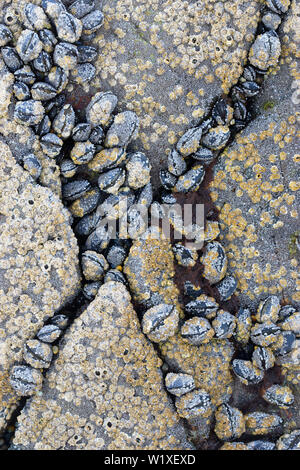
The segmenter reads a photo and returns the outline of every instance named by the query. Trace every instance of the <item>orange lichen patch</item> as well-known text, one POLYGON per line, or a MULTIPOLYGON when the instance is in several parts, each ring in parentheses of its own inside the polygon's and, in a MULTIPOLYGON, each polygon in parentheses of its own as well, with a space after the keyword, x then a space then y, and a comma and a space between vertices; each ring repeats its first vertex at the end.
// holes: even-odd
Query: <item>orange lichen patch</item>
POLYGON ((178 296, 179 292, 173 280, 174 274, 174 255, 169 241, 160 239, 148 239, 144 240, 136 240, 133 244, 124 266, 124 273, 127 277, 134 300, 139 304, 145 306, 150 307, 158 303, 163 303, 174 304, 181 311, 178 301, 178 296))
POLYGON ((28 407, 24 409, 18 419, 18 426, 13 444, 23 446, 28 449, 105 449, 109 450, 126 449, 182 449, 191 448, 179 418, 171 402, 164 389, 162 375, 160 370, 161 362, 150 343, 141 332, 138 319, 130 301, 130 296, 123 284, 115 282, 108 282, 101 287, 96 298, 82 314, 74 322, 67 333, 57 359, 47 374, 41 396, 35 396, 28 407))
POLYGON ((295 283, 295 265, 298 255, 291 251, 290 242, 296 227, 299 199, 299 185, 295 177, 297 173, 297 142, 296 127, 289 122, 299 121, 300 114, 289 100, 274 108, 271 115, 258 117, 241 133, 237 135, 236 140, 222 155, 214 170, 214 177, 210 184, 211 195, 219 212, 219 219, 221 232, 220 239, 225 248, 230 268, 238 278, 238 289, 245 299, 253 300, 259 296, 278 293, 283 294, 285 302, 299 302, 299 284, 295 283), (252 139, 257 132, 260 132, 260 139, 252 139), (284 142, 285 151, 282 150, 281 142, 284 142))

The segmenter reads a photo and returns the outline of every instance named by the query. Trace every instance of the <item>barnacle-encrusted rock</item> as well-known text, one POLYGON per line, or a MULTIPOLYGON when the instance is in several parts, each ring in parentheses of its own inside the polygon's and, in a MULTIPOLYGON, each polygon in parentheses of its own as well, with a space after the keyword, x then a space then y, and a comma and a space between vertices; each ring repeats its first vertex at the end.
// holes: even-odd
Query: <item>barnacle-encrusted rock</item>
POLYGON ((215 414, 216 424, 214 431, 221 440, 227 440, 236 439, 240 437, 245 431, 245 421, 242 412, 238 409, 228 405, 229 404, 222 404, 217 410, 215 414))
MULTIPOLYGON (((162 356, 172 370, 192 375, 195 381, 195 386, 206 390, 210 393, 213 403, 220 404, 229 399, 231 392, 232 377, 230 371, 230 361, 234 350, 227 340, 212 340, 206 345, 194 346, 185 341, 178 333, 159 345, 162 356)), ((143 240, 136 240, 132 246, 124 266, 124 271, 134 298, 135 302, 145 308, 161 303, 172 303, 181 311, 178 301, 178 290, 173 280, 174 272, 174 257, 171 246, 167 240, 158 240, 147 238, 143 240)))
POLYGON ((127 449, 188 449, 192 447, 186 440, 185 432, 170 400, 164 390, 163 379, 160 371, 161 361, 157 356, 152 346, 141 333, 139 322, 131 304, 129 293, 121 283, 109 282, 100 287, 97 297, 81 315, 74 322, 64 337, 64 344, 60 346, 60 354, 46 376, 41 394, 31 399, 18 418, 18 425, 13 444, 26 449, 104 449, 108 450, 127 449))
MULTIPOLYGON (((271 82, 268 88, 269 78, 263 83, 268 90, 262 93, 257 108, 260 115, 251 122, 244 131, 237 135, 234 142, 222 155, 214 167, 214 177, 210 185, 210 194, 219 212, 219 220, 222 233, 222 244, 228 256, 228 268, 238 281, 237 291, 242 307, 253 307, 253 314, 257 307, 258 301, 263 301, 267 296, 275 295, 281 298, 284 292, 284 301, 297 305, 300 299, 299 292, 298 268, 299 263, 295 241, 295 234, 298 230, 299 202, 299 185, 296 177, 298 164, 297 124, 298 114, 296 103, 296 91, 291 88, 294 79, 294 69, 291 64, 289 71, 286 64, 278 73, 270 78, 271 82), (264 112, 264 103, 269 103, 273 108, 264 112), (277 89, 276 98, 274 93, 277 89)), ((284 30, 289 36, 285 60, 294 64, 296 59, 293 52, 297 49, 297 32, 293 33, 296 22, 296 10, 284 30)))
POLYGON ((127 277, 131 291, 135 301, 147 308, 149 308, 160 303, 166 303, 178 305, 178 290, 173 281, 174 273, 174 257, 171 246, 168 240, 145 238, 147 239, 134 241, 124 265, 124 272, 127 277))
POLYGON ((287 408, 294 403, 294 396, 291 389, 289 387, 285 386, 277 385, 273 385, 267 389, 263 395, 263 398, 268 402, 272 404, 274 404, 282 408, 287 408))
POLYGON ((80 278, 77 259, 78 247, 70 226, 70 216, 57 197, 48 189, 35 184, 29 174, 17 165, 8 147, 1 142, 0 181, 0 249, 1 253, 0 288, 1 307, 0 314, 0 429, 4 424, 18 401, 10 386, 8 380, 9 371, 14 363, 22 360, 23 346, 43 325, 44 321, 54 315, 55 311, 76 294, 80 287, 79 282, 80 278))
POLYGON ((228 340, 217 340, 212 338, 210 342, 199 346, 195 346, 189 343, 181 337, 180 333, 178 333, 160 346, 161 355, 172 370, 192 375, 194 379, 196 388, 204 389, 210 394, 213 404, 217 406, 224 402, 228 402, 232 392, 232 378, 230 370, 230 363, 234 350, 228 340))
POLYGON ((179 317, 179 313, 174 305, 166 304, 162 303, 148 309, 144 314, 142 320, 142 329, 145 335, 154 342, 159 342, 166 341, 169 337, 174 335, 178 328, 179 317))

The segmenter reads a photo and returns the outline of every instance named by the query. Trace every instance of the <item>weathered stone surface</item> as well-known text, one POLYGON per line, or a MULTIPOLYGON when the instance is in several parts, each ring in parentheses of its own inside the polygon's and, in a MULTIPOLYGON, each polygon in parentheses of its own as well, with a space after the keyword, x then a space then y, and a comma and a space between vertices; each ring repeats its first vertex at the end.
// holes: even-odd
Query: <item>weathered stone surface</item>
POLYGON ((173 280, 174 274, 174 255, 170 244, 168 240, 154 239, 147 238, 134 241, 124 265, 124 272, 127 277, 132 294, 135 301, 146 309, 158 304, 163 303, 178 305, 178 290, 173 280))
POLYGON ((232 378, 230 370, 230 362, 234 351, 233 347, 228 340, 217 340, 213 339, 207 344, 198 346, 194 346, 184 341, 182 337, 178 334, 169 339, 167 342, 161 345, 161 352, 162 356, 172 371, 184 373, 192 375, 194 379, 196 388, 200 388, 205 390, 210 394, 213 404, 217 406, 224 402, 228 402, 232 392, 232 378))
POLYGON ((44 383, 41 396, 36 396, 29 401, 18 419, 18 426, 13 443, 15 446, 27 449, 155 449, 188 449, 192 446, 187 442, 184 429, 171 401, 164 390, 162 374, 159 369, 161 362, 150 343, 141 332, 138 320, 130 301, 130 295, 121 283, 109 282, 101 287, 96 298, 82 314, 74 322, 61 342, 59 356, 48 372, 44 383))
POLYGON ((77 242, 70 227, 70 216, 59 200, 50 190, 37 185, 31 177, 15 161, 7 145, 0 141, 0 274, 0 428, 4 425, 15 405, 17 400, 8 383, 9 370, 14 363, 21 361, 24 343, 34 336, 45 320, 53 316, 56 311, 75 295, 80 286, 80 277, 77 258, 78 252, 77 242))
POLYGON ((220 237, 228 258, 229 270, 238 280, 237 292, 244 306, 252 304, 257 307, 257 302, 270 294, 277 294, 284 297, 285 301, 296 306, 300 300, 298 273, 299 253, 295 243, 295 237, 299 229, 298 219, 299 215, 299 177, 297 176, 299 156, 299 147, 296 141, 296 129, 299 116, 295 106, 290 100, 286 100, 270 112, 259 116, 236 138, 236 142, 229 147, 220 158, 214 169, 214 180, 210 183, 211 195, 220 211, 220 225, 222 233, 220 237))

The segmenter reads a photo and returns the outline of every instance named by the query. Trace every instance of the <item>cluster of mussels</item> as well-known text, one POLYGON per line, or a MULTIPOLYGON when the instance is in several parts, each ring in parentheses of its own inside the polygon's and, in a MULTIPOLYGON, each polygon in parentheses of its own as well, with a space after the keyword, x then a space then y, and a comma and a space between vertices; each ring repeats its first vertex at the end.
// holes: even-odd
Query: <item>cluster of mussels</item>
MULTIPOLYGON (((127 152, 128 145, 138 132, 138 119, 134 112, 126 111, 114 114, 118 98, 111 92, 97 93, 86 108, 85 122, 80 122, 72 106, 65 103, 62 92, 67 86, 70 72, 82 69, 81 75, 92 77, 94 72, 92 62, 97 54, 96 48, 78 44, 82 31, 88 39, 103 23, 103 13, 94 9, 94 0, 77 0, 70 6, 70 14, 59 0, 42 0, 43 9, 33 4, 27 4, 24 11, 26 29, 18 40, 16 48, 7 46, 13 39, 7 26, 0 25, 0 42, 3 59, 8 67, 15 75, 14 94, 19 101, 15 107, 15 119, 23 124, 33 126, 45 154, 56 159, 61 171, 63 200, 74 217, 74 229, 80 244, 82 271, 86 281, 81 292, 89 302, 95 297, 102 282, 113 280, 127 284, 122 268, 133 239, 146 236, 148 224, 140 208, 145 208, 147 218, 159 220, 167 216, 174 229, 181 232, 187 239, 205 243, 200 260, 203 267, 203 277, 216 288, 221 302, 230 299, 238 284, 233 276, 227 274, 227 256, 218 239, 219 231, 218 221, 207 220, 204 235, 201 227, 195 224, 183 227, 172 207, 177 204, 176 193, 186 193, 198 190, 205 176, 205 166, 210 164, 237 131, 243 128, 249 119, 246 107, 247 100, 258 93, 263 76, 269 67, 276 64, 280 54, 280 42, 275 32, 288 6, 283 0, 266 0, 269 8, 264 14, 261 22, 262 33, 258 35, 249 53, 249 62, 238 84, 233 87, 228 97, 221 98, 215 103, 210 117, 184 134, 168 156, 168 170, 161 170, 160 177, 163 188, 160 194, 160 202, 154 201, 150 175, 151 166, 144 152, 127 152), (107 221, 119 222, 115 232, 107 221), (124 226, 119 223, 124 216, 127 222, 124 226), (56 35, 50 29, 55 27, 56 35)), ((144 312, 142 319, 142 330, 154 344, 164 342, 179 330, 183 339, 193 345, 207 344, 212 338, 231 338, 244 347, 252 345, 252 361, 233 359, 232 370, 244 384, 257 384, 263 380, 264 371, 274 366, 276 360, 290 352, 299 333, 299 313, 291 306, 281 307, 278 299, 272 295, 260 304, 254 325, 249 309, 242 309, 235 315, 221 309, 217 301, 186 280, 184 293, 190 299, 184 309, 187 319, 181 319, 175 305, 158 304, 144 312)), ((280 428, 282 420, 278 415, 259 412, 245 414, 225 402, 215 411, 207 391, 196 389, 193 376, 169 371, 165 378, 166 389, 176 397, 175 404, 180 416, 184 418, 209 417, 215 412, 215 434, 223 441, 232 441, 222 447, 234 448, 234 440, 246 433, 264 435, 280 428)), ((68 323, 68 316, 60 314, 51 319, 24 348, 24 364, 12 367, 10 379, 12 386, 19 395, 31 396, 39 389, 42 381, 41 369, 49 367, 55 346, 51 348, 51 344, 58 340, 68 323)), ((284 408, 290 406, 294 398, 290 388, 274 384, 264 392, 264 400, 284 408)), ((183 267, 193 267, 199 258, 199 250, 175 242, 173 249, 176 261, 183 267)), ((280 437, 276 447, 286 449, 299 445, 300 431, 280 437)), ((24 158, 24 166, 35 179, 39 177, 40 165, 36 157, 32 154, 24 158)), ((247 444, 248 449, 274 449, 274 442, 257 440, 247 444)))
MULTIPOLYGON (((13 87, 13 92, 17 101, 14 111, 14 117, 17 122, 27 126, 33 126, 35 133, 40 137, 40 143, 44 153, 53 159, 60 154, 75 119, 73 107, 69 105, 64 106, 64 95, 60 94, 68 85, 70 72, 76 73, 76 79, 82 82, 91 80, 95 74, 95 67, 91 62, 97 57, 97 48, 79 43, 81 38, 87 40, 100 28, 103 22, 103 13, 99 10, 95 10, 94 0, 78 0, 73 3, 69 12, 60 0, 42 0, 42 7, 27 2, 22 12, 24 28, 15 45, 10 29, 4 24, 0 24, 0 43, 2 57, 9 71, 14 74, 15 80, 13 87)), ((34 153, 24 156, 24 166, 36 180, 41 174, 41 165, 34 153)))
MULTIPOLYGON (((144 332, 153 341, 164 341, 175 333, 179 327, 183 339, 196 346, 207 344, 213 338, 234 340, 236 348, 243 356, 250 355, 251 360, 235 358, 232 362, 232 370, 244 385, 256 385, 263 382, 265 371, 281 364, 294 347, 297 340, 300 336, 300 313, 291 305, 281 306, 278 297, 270 296, 260 303, 256 315, 252 315, 249 309, 240 308, 235 316, 221 309, 215 299, 201 293, 201 289, 186 281, 185 286, 185 293, 191 300, 185 306, 184 312, 190 319, 180 320, 174 306, 164 305, 153 307, 146 312, 142 322, 144 332)), ((274 433, 280 434, 284 421, 278 414, 259 411, 244 414, 237 408, 223 402, 215 411, 215 433, 220 440, 229 442, 223 448, 233 449, 245 444, 232 442, 236 439, 240 439, 242 435, 256 435, 260 437, 274 433)), ((196 389, 193 377, 189 374, 168 372, 165 378, 165 384, 168 391, 176 397, 175 404, 180 416, 188 419, 212 416, 214 409, 209 395, 206 390, 196 389)), ((263 386, 260 394, 266 402, 287 410, 294 402, 294 396, 290 387, 278 383, 267 387, 263 386)), ((300 430, 279 437, 278 443, 260 439, 246 443, 247 449, 260 450, 285 449, 296 449, 300 442, 300 430)), ((221 289, 225 299, 232 295, 232 289, 221 289)))

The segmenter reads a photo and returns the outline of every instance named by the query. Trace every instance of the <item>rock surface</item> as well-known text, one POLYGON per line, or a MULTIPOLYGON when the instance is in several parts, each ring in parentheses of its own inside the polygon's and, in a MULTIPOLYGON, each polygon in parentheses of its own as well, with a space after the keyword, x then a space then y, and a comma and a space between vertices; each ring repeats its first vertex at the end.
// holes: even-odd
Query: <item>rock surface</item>
POLYGON ((187 441, 184 429, 171 401, 164 390, 162 375, 160 371, 161 362, 150 343, 141 332, 137 317, 130 301, 130 295, 121 283, 108 282, 101 287, 96 298, 82 314, 74 322, 61 342, 59 356, 46 375, 41 396, 36 396, 29 401, 18 419, 18 425, 13 444, 16 448, 35 449, 117 449, 187 449, 192 447, 187 441))
POLYGON ((53 315, 56 311, 75 296, 80 286, 80 280, 77 243, 70 226, 70 216, 57 197, 48 189, 40 186, 16 163, 8 146, 0 141, 0 261, 0 418, 0 430, 5 423, 17 402, 17 398, 8 384, 8 376, 11 366, 22 359, 23 346, 27 339, 31 339, 44 322, 53 315))
MULTIPOLYGON (((99 47, 99 54, 96 64, 96 75, 90 85, 102 91, 111 90, 118 96, 120 109, 131 109, 137 113, 140 119, 140 130, 138 138, 134 143, 134 149, 146 151, 151 161, 155 187, 159 185, 158 171, 166 162, 169 150, 183 133, 198 122, 217 97, 228 90, 239 78, 259 21, 261 2, 256 0, 236 0, 229 2, 217 2, 213 0, 196 1, 168 0, 118 0, 114 2, 107 0, 96 0, 95 5, 103 4, 104 23, 92 43, 99 47)), ((76 97, 76 105, 84 106, 86 98, 80 89, 76 97)), ((90 88, 86 84, 84 92, 89 93, 90 88)))
POLYGON ((227 253, 229 264, 229 271, 236 275, 238 282, 238 294, 242 304, 257 307, 257 302, 270 294, 279 294, 284 302, 299 306, 300 299, 299 268, 299 251, 296 246, 296 239, 299 232, 299 145, 297 137, 300 116, 299 111, 299 72, 300 68, 299 53, 299 7, 294 0, 286 18, 279 30, 279 34, 283 39, 282 55, 279 66, 271 71, 266 77, 262 92, 255 101, 254 110, 257 116, 236 138, 234 143, 222 154, 214 168, 214 178, 210 185, 211 196, 220 212, 220 218, 222 234, 221 239, 227 253))

